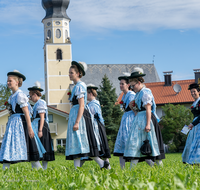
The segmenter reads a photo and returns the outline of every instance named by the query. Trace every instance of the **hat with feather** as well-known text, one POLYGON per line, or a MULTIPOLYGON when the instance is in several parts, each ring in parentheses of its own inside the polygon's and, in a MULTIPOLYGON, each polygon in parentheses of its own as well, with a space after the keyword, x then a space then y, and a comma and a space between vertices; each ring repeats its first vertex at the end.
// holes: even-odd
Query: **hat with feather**
POLYGON ((145 75, 143 69, 139 67, 135 67, 133 71, 129 77, 128 78, 128 79, 142 77, 146 75, 146 73, 145 75))
POLYGON ((72 60, 71 65, 76 65, 78 68, 79 69, 82 71, 84 77, 86 70, 87 72, 87 64, 84 62, 82 62, 78 61, 80 62, 73 61, 72 60))
POLYGON ((128 78, 131 74, 127 72, 123 72, 124 76, 122 76, 118 77, 118 80, 123 80, 121 79, 128 81, 128 78))
POLYGON ((93 84, 88 84, 87 87, 87 89, 92 89, 97 90, 99 88, 93 84))
POLYGON ((34 86, 33 87, 29 87, 28 90, 31 91, 37 90, 41 92, 44 90, 41 88, 41 85, 39 81, 36 81, 34 86))
POLYGON ((24 82, 26 79, 26 77, 17 70, 13 70, 15 71, 8 72, 7 75, 7 76, 11 75, 16 76, 23 79, 24 82))

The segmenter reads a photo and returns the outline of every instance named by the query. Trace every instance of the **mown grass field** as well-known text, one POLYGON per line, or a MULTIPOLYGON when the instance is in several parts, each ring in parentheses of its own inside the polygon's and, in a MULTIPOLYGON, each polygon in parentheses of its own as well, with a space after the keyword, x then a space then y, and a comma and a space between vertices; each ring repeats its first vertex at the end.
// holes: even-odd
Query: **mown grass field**
POLYGON ((132 172, 129 169, 130 163, 126 163, 126 169, 122 171, 120 168, 118 158, 114 157, 110 160, 112 169, 110 170, 100 170, 98 165, 93 161, 86 162, 81 169, 74 170, 73 161, 65 161, 65 156, 56 156, 56 161, 50 162, 47 170, 31 170, 31 163, 22 163, 11 165, 10 170, 3 171, 2 165, 0 171, 0 189, 49 189, 53 190, 62 189, 92 189, 96 190, 107 189, 149 189, 147 190, 156 189, 200 189, 200 167, 181 164, 181 154, 167 154, 165 159, 163 168, 157 167, 150 167, 145 163, 139 163, 132 172))

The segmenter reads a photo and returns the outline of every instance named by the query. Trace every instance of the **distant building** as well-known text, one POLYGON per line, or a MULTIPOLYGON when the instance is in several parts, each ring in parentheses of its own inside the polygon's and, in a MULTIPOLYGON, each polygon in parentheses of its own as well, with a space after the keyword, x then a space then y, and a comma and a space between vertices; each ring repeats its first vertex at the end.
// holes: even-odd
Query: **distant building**
MULTIPOLYGON (((47 106, 48 110, 49 125, 51 136, 52 137, 54 150, 57 150, 57 145, 65 146, 66 140, 67 128, 67 124, 69 116, 69 115, 67 112, 59 110, 50 106, 47 106)), ((8 121, 9 113, 7 109, 0 111, 0 147, 6 130, 6 124, 8 121)))
POLYGON ((71 66, 72 56, 71 46, 69 25, 70 19, 66 14, 66 10, 69 4, 69 0, 42 0, 42 6, 46 11, 46 15, 42 21, 44 25, 44 60, 45 82, 45 99, 48 105, 64 111, 69 112, 70 110, 70 105, 67 94, 69 90, 69 86, 73 83, 70 80, 68 75, 70 66, 71 66))
POLYGON ((141 67, 146 75, 144 78, 146 83, 153 82, 160 82, 160 78, 159 77, 156 69, 154 64, 88 64, 88 69, 85 76, 81 80, 87 84, 92 83, 97 86, 101 85, 102 77, 103 79, 105 73, 113 85, 116 89, 116 93, 118 97, 119 96, 121 92, 120 88, 119 87, 119 82, 118 77, 124 75, 123 72, 125 72, 132 73, 135 67, 141 67))

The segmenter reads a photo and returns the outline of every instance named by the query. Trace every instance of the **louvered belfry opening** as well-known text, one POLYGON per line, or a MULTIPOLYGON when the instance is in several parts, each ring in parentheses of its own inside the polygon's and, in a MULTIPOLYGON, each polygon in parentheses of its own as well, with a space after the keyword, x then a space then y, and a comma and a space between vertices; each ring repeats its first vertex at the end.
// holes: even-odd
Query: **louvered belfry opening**
POLYGON ((62 60, 62 50, 61 49, 57 49, 56 56, 57 56, 57 60, 62 60))
POLYGON ((174 72, 172 71, 167 71, 163 72, 164 74, 164 78, 165 82, 164 80, 165 84, 164 86, 172 86, 171 72, 172 73, 174 72))

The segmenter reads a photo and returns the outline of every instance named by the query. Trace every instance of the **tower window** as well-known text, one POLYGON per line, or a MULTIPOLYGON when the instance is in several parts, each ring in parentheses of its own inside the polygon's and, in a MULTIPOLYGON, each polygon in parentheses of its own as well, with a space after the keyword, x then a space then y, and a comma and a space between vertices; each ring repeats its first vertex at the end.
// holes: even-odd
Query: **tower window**
POLYGON ((61 37, 61 31, 62 30, 58 29, 56 31, 56 37, 59 38, 61 37))
POLYGON ((57 49, 56 55, 57 59, 58 60, 62 60, 62 50, 61 49, 57 49))
POLYGON ((51 38, 51 30, 48 30, 47 32, 47 36, 50 40, 51 38))

